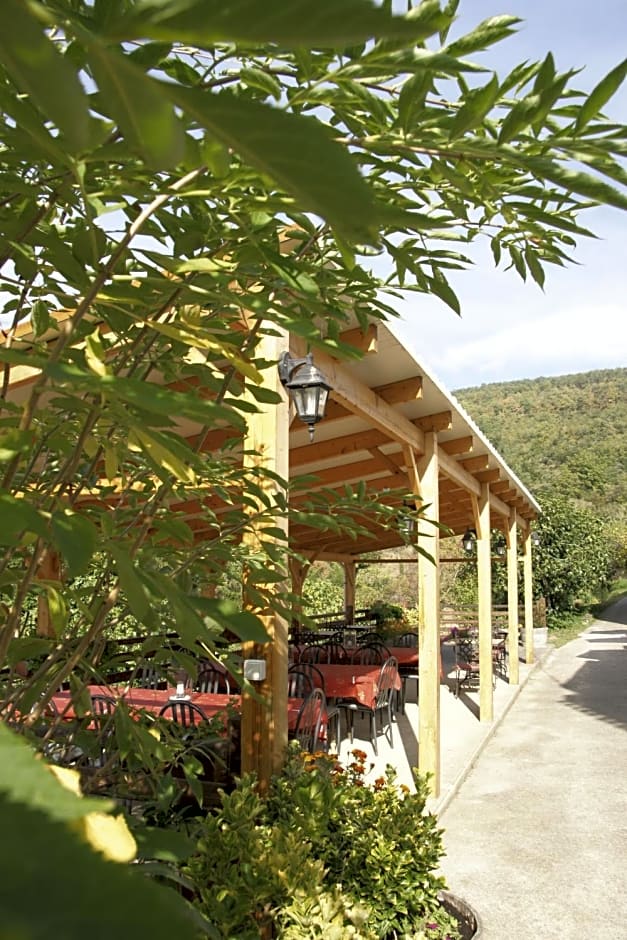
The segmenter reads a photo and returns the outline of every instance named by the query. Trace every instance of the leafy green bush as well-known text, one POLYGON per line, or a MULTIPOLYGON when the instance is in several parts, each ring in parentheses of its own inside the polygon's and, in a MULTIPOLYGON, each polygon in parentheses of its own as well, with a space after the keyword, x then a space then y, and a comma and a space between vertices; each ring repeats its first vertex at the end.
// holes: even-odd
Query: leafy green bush
POLYGON ((326 754, 307 755, 292 749, 282 774, 275 779, 266 797, 258 795, 253 777, 245 776, 231 794, 223 794, 221 808, 204 820, 197 854, 188 862, 183 874, 196 885, 196 903, 224 938, 254 938, 271 935, 289 940, 309 938, 374 940, 378 938, 457 938, 456 926, 438 902, 438 892, 445 886, 442 878, 435 875, 442 852, 441 835, 434 816, 425 812, 426 781, 416 775, 416 793, 397 785, 392 767, 370 787, 364 783, 365 755, 355 749, 353 762, 346 771, 326 754))

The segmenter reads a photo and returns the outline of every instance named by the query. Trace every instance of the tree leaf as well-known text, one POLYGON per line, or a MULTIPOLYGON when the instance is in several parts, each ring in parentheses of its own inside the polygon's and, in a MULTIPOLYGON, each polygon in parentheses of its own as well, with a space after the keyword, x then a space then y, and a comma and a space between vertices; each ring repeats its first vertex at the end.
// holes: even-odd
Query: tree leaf
POLYGON ((164 92, 219 140, 236 151, 246 161, 271 177, 296 198, 309 210, 317 213, 350 240, 373 241, 377 226, 377 217, 370 188, 360 175, 356 165, 346 150, 332 139, 330 130, 315 119, 285 112, 259 102, 244 100, 227 91, 216 94, 204 90, 163 85, 164 92))
POLYGON ((88 145, 88 108, 87 99, 74 68, 57 50, 29 9, 29 5, 19 0, 4 0, 0 7, 0 58, 17 87, 28 95, 46 119, 52 121, 63 134, 69 147, 75 152, 88 145))
POLYGON ((47 527, 44 517, 29 503, 24 499, 19 499, 6 492, 0 492, 0 544, 7 545, 14 545, 22 532, 29 532, 47 538, 47 527))
POLYGON ((69 574, 72 578, 86 570, 97 547, 98 533, 96 528, 86 516, 68 511, 64 512, 58 511, 52 514, 51 526, 54 543, 63 556, 67 565, 69 574))
POLYGON ((608 73, 595 87, 581 107, 575 123, 575 127, 577 131, 581 130, 591 119, 595 117, 620 86, 627 75, 627 58, 608 73))
POLYGON ((93 40, 88 43, 90 67, 101 94, 103 102, 124 135, 130 147, 142 155, 150 165, 156 168, 172 168, 181 161, 185 152, 184 132, 168 96, 163 94, 163 85, 148 76, 128 58, 93 40))
POLYGON ((442 52, 454 57, 485 49, 489 46, 511 35, 517 30, 513 28, 523 21, 519 17, 508 15, 499 15, 487 19, 483 21, 469 33, 450 43, 442 52))
POLYGON ((359 43, 371 38, 422 41, 450 23, 453 14, 442 12, 438 0, 427 0, 419 5, 406 17, 392 15, 388 7, 375 6, 370 0, 343 0, 340 8, 336 0, 295 0, 282 4, 270 4, 256 0, 240 0, 233 2, 222 0, 187 0, 174 6, 167 0, 150 0, 142 5, 140 14, 121 21, 113 26, 119 39, 144 38, 213 45, 218 42, 237 42, 247 44, 275 44, 283 48, 311 48, 316 46, 333 47, 359 43))
POLYGON ((495 103, 499 94, 499 86, 498 79, 495 74, 490 81, 482 87, 469 92, 462 106, 453 119, 449 133, 450 140, 460 136, 473 127, 477 126, 491 109, 495 103))

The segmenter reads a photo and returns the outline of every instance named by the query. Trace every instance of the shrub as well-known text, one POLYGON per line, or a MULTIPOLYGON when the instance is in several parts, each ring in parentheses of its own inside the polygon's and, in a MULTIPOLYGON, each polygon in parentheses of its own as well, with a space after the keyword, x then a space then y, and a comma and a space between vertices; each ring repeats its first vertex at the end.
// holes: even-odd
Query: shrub
POLYGON ((222 795, 221 807, 203 821, 198 853, 188 862, 184 873, 195 885, 197 904, 224 938, 254 938, 271 935, 289 940, 309 938, 372 940, 394 938, 443 940, 458 937, 454 922, 437 901, 445 882, 435 874, 442 852, 441 835, 434 816, 425 812, 426 782, 416 774, 416 793, 397 785, 392 767, 370 787, 364 783, 364 752, 353 751, 354 762, 345 771, 327 754, 308 755, 291 749, 284 771, 274 781, 266 798, 257 794, 254 777, 244 776, 232 793, 222 795))

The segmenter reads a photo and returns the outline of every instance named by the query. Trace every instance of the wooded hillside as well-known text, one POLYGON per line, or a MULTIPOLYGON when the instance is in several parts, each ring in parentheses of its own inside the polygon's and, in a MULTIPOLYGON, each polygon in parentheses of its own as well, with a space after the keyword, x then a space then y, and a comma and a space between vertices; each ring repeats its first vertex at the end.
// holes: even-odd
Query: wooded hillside
POLYGON ((609 518, 627 520, 627 369, 613 369, 568 375, 490 384, 458 390, 455 395, 512 468, 540 501, 543 492, 559 493, 575 500, 609 518))

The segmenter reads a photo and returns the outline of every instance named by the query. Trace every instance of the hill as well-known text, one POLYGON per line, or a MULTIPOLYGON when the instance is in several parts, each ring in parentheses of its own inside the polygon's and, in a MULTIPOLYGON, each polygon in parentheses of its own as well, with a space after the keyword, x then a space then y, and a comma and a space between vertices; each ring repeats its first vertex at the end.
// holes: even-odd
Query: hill
POLYGON ((540 501, 543 492, 560 493, 610 519, 627 519, 627 369, 611 369, 561 376, 488 384, 456 391, 455 395, 507 462, 540 501))

